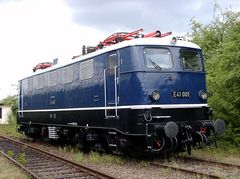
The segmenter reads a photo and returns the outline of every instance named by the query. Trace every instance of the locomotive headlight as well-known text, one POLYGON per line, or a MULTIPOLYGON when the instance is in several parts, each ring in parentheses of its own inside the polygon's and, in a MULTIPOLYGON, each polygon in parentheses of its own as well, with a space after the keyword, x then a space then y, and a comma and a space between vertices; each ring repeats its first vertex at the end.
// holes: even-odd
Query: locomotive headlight
POLYGON ((154 90, 150 96, 153 101, 156 101, 160 99, 160 92, 156 90, 155 91, 154 90))
POLYGON ((208 96, 206 92, 202 91, 201 92, 200 90, 199 95, 202 100, 207 100, 208 96))

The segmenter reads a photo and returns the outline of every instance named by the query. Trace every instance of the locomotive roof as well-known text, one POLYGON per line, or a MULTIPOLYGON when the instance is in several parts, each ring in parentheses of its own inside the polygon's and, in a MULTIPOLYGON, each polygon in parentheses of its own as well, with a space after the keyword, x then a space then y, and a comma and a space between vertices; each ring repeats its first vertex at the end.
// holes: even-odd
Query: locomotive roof
POLYGON ((191 42, 181 40, 177 40, 175 44, 171 42, 172 38, 170 35, 169 37, 159 38, 138 38, 131 40, 125 41, 109 46, 106 47, 102 49, 100 49, 94 52, 86 54, 87 55, 82 55, 74 59, 67 61, 58 63, 58 64, 44 70, 38 71, 28 76, 28 77, 32 76, 56 69, 60 67, 66 66, 71 64, 91 58, 104 53, 119 49, 126 47, 133 46, 149 45, 150 46, 159 46, 178 47, 185 47, 189 48, 202 49, 198 45, 191 42))
POLYGON ((93 57, 100 54, 111 51, 119 49, 130 46, 150 45, 156 46, 154 45, 165 46, 170 46, 175 47, 173 46, 180 47, 185 47, 190 48, 201 49, 198 45, 190 42, 181 40, 177 40, 176 43, 171 43, 171 39, 173 38, 163 37, 165 38, 138 38, 131 40, 121 42, 107 47, 96 51, 85 55, 80 57, 76 58, 76 61, 78 61, 93 57))

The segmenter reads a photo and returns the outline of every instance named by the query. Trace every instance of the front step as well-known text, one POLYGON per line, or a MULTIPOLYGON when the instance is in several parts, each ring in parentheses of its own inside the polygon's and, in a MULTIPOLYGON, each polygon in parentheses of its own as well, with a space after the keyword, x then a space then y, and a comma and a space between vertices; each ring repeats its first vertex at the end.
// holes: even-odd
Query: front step
POLYGON ((117 132, 113 131, 110 131, 108 132, 109 136, 109 141, 110 141, 108 145, 108 146, 112 148, 116 148, 117 147, 116 140, 117 132))
POLYGON ((57 132, 59 129, 58 127, 52 126, 53 127, 49 126, 48 129, 48 135, 49 139, 59 139, 59 136, 57 132))

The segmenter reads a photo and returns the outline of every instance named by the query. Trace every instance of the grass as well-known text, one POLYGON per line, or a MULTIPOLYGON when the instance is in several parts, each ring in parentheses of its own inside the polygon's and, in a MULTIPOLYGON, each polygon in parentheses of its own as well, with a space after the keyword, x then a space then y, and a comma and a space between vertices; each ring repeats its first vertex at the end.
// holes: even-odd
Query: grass
POLYGON ((149 167, 149 162, 147 161, 141 161, 140 164, 141 167, 149 167))
MULTIPOLYGON (((3 179, 20 179, 18 178, 25 179, 30 179, 31 177, 29 176, 11 163, 7 159, 0 155, 0 178, 3 179)), ((11 119, 10 123, 8 124, 0 125, 0 134, 3 135, 14 137, 20 137, 23 135, 16 131, 16 124, 15 119, 11 119)), ((19 162, 22 162, 23 164, 27 161, 26 160, 23 154, 20 154, 18 157, 19 162)), ((8 154, 11 158, 12 157, 15 155, 13 151, 9 150, 8 152, 7 150, 7 156, 8 154)))
POLYGON ((16 117, 12 115, 10 116, 9 117, 9 121, 8 119, 9 124, 1 124, 0 127, 0 134, 3 135, 14 137, 20 137, 23 135, 19 133, 18 133, 16 129, 17 129, 16 126, 17 128, 16 117))
POLYGON ((7 151, 7 155, 12 158, 13 158, 15 154, 14 153, 12 150, 8 150, 10 151, 7 151))
POLYGON ((76 162, 82 162, 84 159, 84 154, 82 152, 78 152, 72 155, 72 160, 74 160, 76 162))
POLYGON ((27 163, 27 161, 25 157, 25 153, 20 153, 17 157, 18 162, 22 164, 22 165, 26 165, 27 163))
POLYGON ((112 155, 106 154, 99 154, 101 153, 91 151, 89 155, 89 160, 93 163, 106 163, 110 164, 125 165, 127 162, 127 160, 119 156, 112 155))
POLYGON ((198 150, 193 150, 192 152, 192 156, 202 158, 217 160, 232 163, 240 163, 240 149, 236 147, 231 147, 224 145, 224 143, 219 142, 218 147, 218 148, 213 147, 211 146, 198 150))
MULTIPOLYGON (((25 153, 19 153, 21 154, 17 154, 19 155, 15 157, 17 157, 17 161, 22 164, 24 165, 27 164, 27 161, 25 157, 25 153)), ((15 154, 12 150, 8 150, 7 153, 8 156, 12 158, 14 158, 15 154)))
POLYGON ((10 114, 8 117, 8 124, 1 124, 0 127, 0 134, 3 135, 14 137, 22 137, 23 135, 17 132, 17 128, 16 115, 10 114))
POLYGON ((18 178, 25 179, 29 179, 32 178, 18 168, 8 161, 7 159, 0 155, 0 178, 3 179, 20 179, 18 178))
POLYGON ((77 147, 69 145, 65 145, 64 147, 58 147, 58 150, 63 153, 71 154, 75 154, 81 151, 77 148, 77 147))
MULTIPOLYGON (((70 158, 76 162, 83 162, 87 161, 92 163, 94 164, 107 163, 114 164, 123 165, 127 163, 127 160, 122 158, 122 157, 109 154, 103 154, 98 152, 90 151, 88 155, 86 155, 78 149, 75 147, 65 145, 64 147, 60 147, 57 149, 61 152, 65 153, 69 155, 70 153, 70 158)), ((143 166, 148 164, 142 163, 142 164, 143 166)))
POLYGON ((9 124, 4 124, 0 125, 0 134, 3 135, 14 137, 22 137, 23 135, 17 132, 16 129, 16 125, 15 123, 11 124, 13 123, 9 124))
POLYGON ((84 153, 79 150, 78 148, 70 146, 65 145, 64 147, 59 147, 58 150, 63 153, 68 154, 69 157, 70 155, 71 160, 75 161, 76 162, 80 162, 84 161, 85 157, 84 158, 84 153))

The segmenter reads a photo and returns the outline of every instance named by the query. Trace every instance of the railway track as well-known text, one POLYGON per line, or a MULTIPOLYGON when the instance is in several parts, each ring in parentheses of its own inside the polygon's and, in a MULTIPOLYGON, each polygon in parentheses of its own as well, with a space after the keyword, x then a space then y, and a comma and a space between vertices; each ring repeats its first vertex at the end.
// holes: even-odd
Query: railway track
POLYGON ((97 178, 106 179, 114 179, 115 177, 105 174, 101 172, 76 163, 65 159, 58 156, 32 146, 4 136, 0 136, 0 150, 1 154, 8 158, 10 160, 28 173, 34 178, 38 179, 51 178, 63 179, 66 178, 70 179, 71 178, 82 178, 93 179, 97 178))
POLYGON ((222 162, 221 161, 217 161, 204 159, 192 157, 183 157, 180 159, 187 161, 201 162, 203 163, 215 165, 226 167, 231 167, 235 168, 240 169, 240 165, 222 162))
POLYGON ((193 175, 209 178, 215 179, 226 178, 240 178, 240 165, 238 165, 227 163, 217 161, 201 159, 200 158, 184 157, 180 157, 178 161, 176 162, 168 162, 164 163, 154 162, 150 162, 150 165, 158 167, 174 169, 173 170, 179 171, 193 175))
MULTIPOLYGON (((35 178, 99 178, 115 178, 104 174, 98 174, 102 172, 96 172, 83 166, 79 168, 79 164, 69 161, 63 160, 59 157, 51 154, 49 156, 48 152, 37 149, 37 153, 35 150, 36 148, 24 143, 2 136, 0 136, 0 152, 5 156, 22 168, 35 178), (24 164, 19 161, 18 156, 24 153, 25 160, 28 161, 24 164), (8 151, 12 151, 15 156, 11 156, 11 152, 8 151), (57 157, 57 159, 54 158, 57 157)), ((155 162, 150 162, 151 166, 166 168, 180 172, 187 173, 190 175, 195 175, 198 177, 219 179, 217 178, 240 178, 240 165, 235 165, 230 163, 226 163, 217 161, 200 159, 201 158, 183 157, 178 157, 175 162, 167 162, 163 163, 155 162)))

